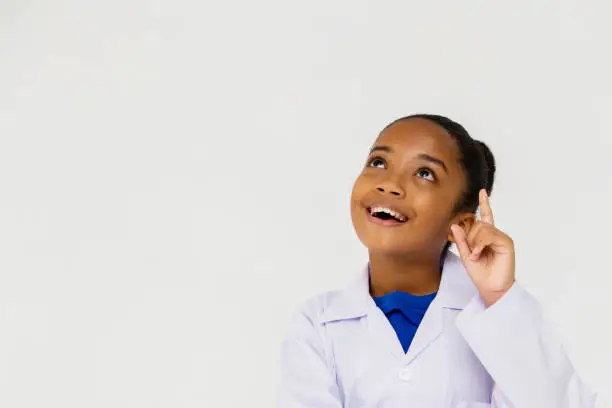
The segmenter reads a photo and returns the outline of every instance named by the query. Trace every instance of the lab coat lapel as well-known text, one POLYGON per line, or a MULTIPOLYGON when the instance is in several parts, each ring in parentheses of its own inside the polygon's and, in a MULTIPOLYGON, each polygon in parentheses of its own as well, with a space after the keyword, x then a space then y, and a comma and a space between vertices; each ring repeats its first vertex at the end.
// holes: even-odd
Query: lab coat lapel
POLYGON ((443 309, 440 305, 440 300, 436 297, 426 312, 422 321, 418 328, 407 352, 404 358, 405 364, 409 364, 411 362, 439 337, 442 332, 443 309))
POLYGON ((427 311, 418 329, 407 353, 405 354, 393 328, 384 314, 376 305, 369 292, 369 269, 366 267, 354 282, 343 291, 339 295, 319 317, 319 322, 323 324, 352 319, 357 319, 367 316, 367 329, 376 346, 386 350, 399 359, 404 359, 406 364, 412 361, 417 357, 440 336, 443 330, 444 315, 446 309, 462 310, 476 293, 476 289, 467 275, 458 256, 449 251, 445 258, 439 290, 427 311))
POLYGON ((377 350, 384 350, 389 353, 397 359, 402 359, 405 355, 401 344, 394 329, 383 312, 376 305, 369 292, 369 267, 366 265, 355 281, 341 292, 326 309, 319 318, 320 324, 329 324, 335 322, 361 318, 367 316, 366 325, 365 325, 372 347, 377 350))
POLYGON ((395 330, 384 313, 374 304, 374 306, 368 315, 368 329, 372 338, 382 350, 388 350, 392 355, 398 359, 402 359, 405 355, 404 351, 395 331, 395 330))
POLYGON ((445 258, 440 285, 438 293, 430 305, 421 322, 405 357, 405 364, 409 364, 429 347, 433 343, 439 338, 444 329, 444 316, 448 309, 462 310, 476 293, 476 290, 466 273, 459 257, 453 253, 449 251, 445 258))

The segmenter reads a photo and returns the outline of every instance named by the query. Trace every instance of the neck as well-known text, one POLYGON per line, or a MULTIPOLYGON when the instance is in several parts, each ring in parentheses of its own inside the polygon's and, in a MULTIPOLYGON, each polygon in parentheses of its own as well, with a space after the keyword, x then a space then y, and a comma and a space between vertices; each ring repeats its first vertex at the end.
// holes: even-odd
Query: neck
POLYGON ((440 262, 440 258, 436 257, 415 259, 413 256, 402 255, 377 254, 370 251, 369 257, 370 261, 370 292, 373 297, 383 296, 388 293, 396 291, 406 292, 417 296, 424 295, 436 292, 439 287, 441 277, 440 262))

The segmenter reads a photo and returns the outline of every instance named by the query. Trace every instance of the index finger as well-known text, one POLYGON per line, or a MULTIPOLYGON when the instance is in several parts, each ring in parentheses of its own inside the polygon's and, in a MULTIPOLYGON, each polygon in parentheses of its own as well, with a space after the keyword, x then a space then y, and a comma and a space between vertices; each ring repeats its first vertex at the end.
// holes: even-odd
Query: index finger
POLYGON ((492 209, 491 209, 488 195, 485 189, 481 189, 479 195, 479 203, 481 222, 492 225, 494 225, 494 219, 492 209))

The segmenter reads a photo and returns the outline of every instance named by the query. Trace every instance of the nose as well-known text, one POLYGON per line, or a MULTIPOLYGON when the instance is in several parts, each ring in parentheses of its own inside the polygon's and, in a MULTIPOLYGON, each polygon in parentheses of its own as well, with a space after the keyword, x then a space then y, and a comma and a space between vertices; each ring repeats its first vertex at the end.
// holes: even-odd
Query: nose
POLYGON ((385 181, 378 184, 377 189, 379 192, 392 195, 399 198, 403 198, 405 196, 405 192, 398 184, 391 181, 385 181))

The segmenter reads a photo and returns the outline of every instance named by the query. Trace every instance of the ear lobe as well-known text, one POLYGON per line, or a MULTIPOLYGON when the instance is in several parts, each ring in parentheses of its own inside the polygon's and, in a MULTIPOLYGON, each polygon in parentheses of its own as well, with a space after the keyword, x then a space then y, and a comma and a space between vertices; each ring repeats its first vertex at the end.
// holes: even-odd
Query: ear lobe
MULTIPOLYGON (((461 216, 455 223, 461 227, 465 231, 466 235, 468 235, 476 220, 475 215, 470 213, 461 216)), ((448 235, 448 241, 452 243, 456 243, 453 235, 451 230, 448 235)))
MULTIPOLYGON (((447 238, 447 240, 453 244, 457 243, 455 242, 454 233, 453 235, 452 231, 449 231, 447 238)), ((458 223, 456 224, 462 227, 463 226, 459 223, 458 223)))

